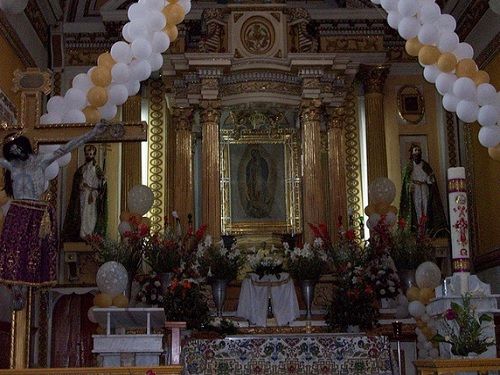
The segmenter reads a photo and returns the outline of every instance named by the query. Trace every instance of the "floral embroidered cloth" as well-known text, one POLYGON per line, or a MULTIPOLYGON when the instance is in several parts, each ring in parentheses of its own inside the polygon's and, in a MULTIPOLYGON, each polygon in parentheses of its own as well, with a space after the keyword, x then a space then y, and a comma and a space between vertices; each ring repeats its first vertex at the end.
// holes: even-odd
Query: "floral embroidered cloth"
POLYGON ((229 336, 224 339, 208 340, 189 340, 182 349, 181 362, 184 367, 184 375, 208 375, 212 374, 223 375, 257 374, 276 375, 292 374, 297 375, 335 374, 342 375, 397 375, 397 366, 391 354, 389 338, 378 336, 318 334, 273 336, 269 335, 243 336, 229 336))

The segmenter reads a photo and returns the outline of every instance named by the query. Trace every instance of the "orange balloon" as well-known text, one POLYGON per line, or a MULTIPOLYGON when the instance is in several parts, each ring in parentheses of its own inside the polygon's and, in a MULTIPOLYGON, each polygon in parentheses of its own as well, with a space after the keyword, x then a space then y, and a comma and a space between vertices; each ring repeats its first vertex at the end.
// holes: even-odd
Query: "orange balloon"
POLYGON ((98 58, 97 63, 99 67, 104 67, 109 69, 110 70, 116 63, 109 52, 105 52, 107 53, 102 53, 98 58))
POLYGON ((418 39, 417 36, 406 41, 405 46, 406 52, 411 56, 415 57, 419 55, 419 52, 423 45, 418 39))
POLYGON ((475 73, 474 74, 472 78, 474 80, 475 84, 479 86, 481 84, 490 82, 490 78, 489 74, 486 71, 480 70, 475 73))
POLYGON ((391 205, 390 207, 389 205, 389 212, 391 212, 395 214, 397 214, 398 210, 399 209, 395 206, 391 205))
POLYGON ((108 100, 107 90, 105 88, 98 86, 94 86, 88 91, 87 96, 87 101, 88 99, 90 105, 94 107, 101 107, 105 105, 108 100))
POLYGON ((177 0, 168 0, 169 3, 174 4, 172 3, 176 3, 179 1, 177 0))
POLYGON ((131 213, 127 211, 123 211, 120 215, 120 221, 126 221, 128 222, 131 216, 131 213))
POLYGON ((431 65, 437 62, 441 54, 438 48, 434 46, 424 45, 420 50, 418 54, 418 59, 421 65, 431 65))
POLYGON ((373 206, 375 206, 375 212, 381 214, 379 215, 384 215, 388 213, 389 211, 390 205, 386 203, 380 202, 381 203, 377 203, 373 206))
POLYGON ((182 6, 177 3, 169 3, 162 11, 166 19, 168 25, 176 25, 180 23, 184 20, 185 14, 184 8, 182 6))
POLYGON ((118 294, 118 295, 114 297, 112 301, 112 305, 118 307, 123 307, 121 308, 127 307, 129 303, 129 299, 124 295, 122 294, 118 294))
POLYGON ((98 293, 94 298, 94 305, 100 307, 108 307, 112 305, 113 300, 111 296, 111 295, 104 293, 98 293))
POLYGON ((83 112, 86 118, 86 122, 91 123, 96 123, 102 118, 98 109, 94 107, 93 107, 88 106, 83 109, 83 112))
POLYGON ((90 75, 91 80, 96 86, 105 87, 111 84, 112 78, 110 68, 102 66, 99 66, 92 70, 91 75, 91 77, 90 75))
POLYGON ((455 68, 457 64, 457 60, 456 56, 452 53, 447 52, 449 53, 443 53, 439 58, 437 62, 437 67, 443 72, 452 72, 455 68))
POLYGON ((488 153, 489 155, 493 160, 500 161, 500 144, 496 145, 498 146, 488 148, 488 153))
POLYGON ((407 289, 406 295, 408 299, 409 302, 415 301, 419 299, 420 293, 420 289, 417 287, 411 287, 407 289))
POLYGON ((419 301, 423 303, 425 305, 429 303, 429 301, 435 297, 435 294, 434 289, 430 288, 421 288, 420 290, 419 297, 419 301))
POLYGON ((478 72, 478 68, 477 65, 473 59, 463 59, 458 62, 456 66, 455 74, 459 77, 467 77, 471 78, 478 72))
POLYGON ((422 333, 429 341, 434 335, 434 333, 430 327, 426 326, 422 327, 421 328, 422 333))

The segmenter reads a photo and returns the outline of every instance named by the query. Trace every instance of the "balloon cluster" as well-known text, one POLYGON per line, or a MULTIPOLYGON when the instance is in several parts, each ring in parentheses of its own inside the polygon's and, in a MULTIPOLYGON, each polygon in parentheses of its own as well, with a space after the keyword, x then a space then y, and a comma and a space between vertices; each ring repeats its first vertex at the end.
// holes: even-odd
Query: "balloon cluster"
POLYGON ((391 205, 396 195, 396 188, 394 184, 390 179, 383 177, 379 177, 372 182, 369 187, 369 205, 365 207, 365 213, 369 218, 367 222, 368 229, 374 228, 382 218, 387 224, 391 225, 395 223, 397 219, 397 207, 391 205))
POLYGON ((121 235, 125 235, 126 232, 136 231, 140 225, 143 225, 150 229, 151 223, 149 218, 144 216, 150 209, 153 205, 154 195, 152 191, 149 187, 142 185, 136 185, 128 192, 127 199, 127 203, 129 211, 124 211, 120 216, 120 223, 118 227, 118 230, 121 235))
POLYGON ((417 268, 415 276, 417 286, 413 286, 408 289, 406 293, 408 301, 408 310, 411 316, 415 318, 417 327, 415 330, 417 337, 417 341, 418 357, 422 359, 435 358, 439 358, 439 353, 436 342, 431 341, 432 337, 437 333, 435 322, 427 313, 426 305, 435 297, 435 293, 434 288, 440 284, 441 280, 441 272, 438 266, 432 262, 424 262, 417 268))
POLYGON ((467 123, 478 121, 482 126, 479 133, 479 141, 483 146, 488 148, 490 156, 496 160, 500 160, 500 94, 493 85, 489 84, 490 78, 488 73, 479 69, 473 59, 474 52, 472 47, 467 43, 461 43, 458 36, 455 32, 456 22, 452 15, 442 14, 439 5, 433 0, 370 0, 376 4, 380 4, 388 13, 387 20, 390 27, 397 30, 406 41, 406 50, 409 55, 418 57, 419 62, 424 68, 423 76, 429 83, 435 83, 438 92, 443 95, 442 104, 447 111, 456 112, 458 117, 463 121, 467 123))
POLYGON ((163 54, 178 35, 177 25, 183 21, 186 13, 191 10, 191 0, 140 0, 128 7, 128 16, 129 22, 124 25, 122 35, 125 40, 114 43, 109 52, 105 52, 99 56, 96 66, 89 69, 87 73, 81 73, 74 77, 71 88, 62 96, 54 96, 47 103, 47 113, 41 116, 40 124, 97 122, 101 119, 110 120, 116 116, 118 106, 126 102, 128 96, 136 95, 140 89, 140 82, 148 79, 153 71, 159 70, 163 64, 163 54))

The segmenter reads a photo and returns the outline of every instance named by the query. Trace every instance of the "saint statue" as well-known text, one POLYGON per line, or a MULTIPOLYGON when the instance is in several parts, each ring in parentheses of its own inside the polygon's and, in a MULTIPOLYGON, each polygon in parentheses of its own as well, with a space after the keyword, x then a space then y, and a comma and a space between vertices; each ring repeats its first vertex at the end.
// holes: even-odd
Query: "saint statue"
POLYGON ((81 136, 73 139, 53 152, 35 154, 28 138, 19 133, 9 135, 3 141, 3 153, 4 159, 0 159, 0 165, 6 170, 4 176, 6 194, 13 198, 6 216, 0 240, 0 283, 34 286, 55 284, 57 280, 57 265, 58 239, 56 218, 54 208, 47 202, 41 200, 42 195, 45 191, 48 183, 44 173, 48 166, 62 156, 89 141, 106 129, 105 123, 99 123, 92 130, 81 136))
POLYGON ((267 161, 261 155, 259 149, 251 149, 251 157, 246 166, 246 206, 245 210, 250 217, 261 218, 269 216, 272 206, 272 198, 269 193, 268 186, 270 170, 267 161))
POLYGON ((107 213, 107 185, 103 171, 96 161, 97 148, 93 145, 87 145, 84 147, 85 163, 78 168, 74 175, 70 199, 64 223, 62 237, 63 241, 82 241, 89 235, 94 234, 98 234, 102 236, 106 235, 107 213))
POLYGON ((430 165, 422 159, 422 148, 417 144, 412 144, 409 151, 410 155, 409 160, 403 171, 403 176, 399 215, 406 220, 412 231, 418 232, 420 225, 424 225, 425 232, 432 236, 443 235, 448 227, 440 197, 434 172, 430 165))

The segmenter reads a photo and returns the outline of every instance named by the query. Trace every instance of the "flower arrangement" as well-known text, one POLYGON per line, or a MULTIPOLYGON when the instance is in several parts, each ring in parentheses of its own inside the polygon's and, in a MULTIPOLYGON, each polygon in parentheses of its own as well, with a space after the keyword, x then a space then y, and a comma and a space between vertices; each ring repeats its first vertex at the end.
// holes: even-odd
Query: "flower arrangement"
POLYGON ((143 280, 141 284, 141 288, 136 297, 136 301, 149 305, 158 305, 163 303, 164 298, 162 292, 162 284, 159 276, 155 275, 150 275, 143 280))
POLYGON ((280 274, 284 271, 283 264, 283 257, 279 253, 278 249, 273 246, 269 249, 266 248, 266 244, 264 242, 262 246, 258 251, 255 247, 250 248, 247 258, 248 263, 251 268, 252 272, 256 273, 261 280, 265 275, 274 275, 278 280, 281 276, 280 274))
POLYGON ((294 249, 290 249, 287 242, 283 244, 287 258, 287 269, 295 280, 317 280, 325 270, 327 263, 328 257, 324 249, 322 238, 316 238, 314 241, 312 247, 309 243, 304 244, 303 248, 295 247, 294 249))
POLYGON ((201 276, 206 278, 209 283, 215 280, 232 280, 236 278, 240 269, 243 264, 243 258, 241 255, 240 251, 234 243, 230 249, 226 249, 222 240, 216 247, 212 243, 212 239, 210 236, 206 236, 204 240, 198 244, 198 248, 196 254, 196 260, 199 272, 201 276))
POLYGON ((206 324, 201 328, 205 331, 217 333, 216 334, 221 337, 224 337, 228 335, 235 335, 237 332, 237 328, 233 321, 224 318, 214 317, 206 324))
POLYGON ((202 292, 200 285, 191 279, 186 279, 174 278, 171 282, 164 297, 164 301, 163 305, 165 310, 166 320, 173 321, 186 321, 188 329, 200 329, 208 320, 209 310, 206 299, 202 292))
POLYGON ((460 356, 466 356, 472 353, 480 354, 486 352, 489 346, 494 345, 494 337, 485 337, 483 330, 482 323, 492 321, 491 315, 483 314, 478 316, 475 308, 471 303, 471 294, 466 294, 462 296, 462 305, 452 302, 451 307, 442 315, 442 327, 445 333, 444 335, 437 334, 433 337, 433 341, 438 342, 442 342, 451 344, 451 353, 460 356))

